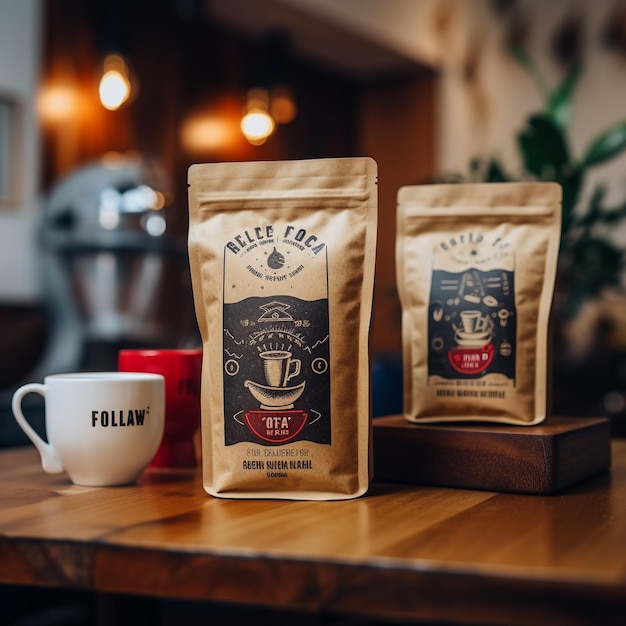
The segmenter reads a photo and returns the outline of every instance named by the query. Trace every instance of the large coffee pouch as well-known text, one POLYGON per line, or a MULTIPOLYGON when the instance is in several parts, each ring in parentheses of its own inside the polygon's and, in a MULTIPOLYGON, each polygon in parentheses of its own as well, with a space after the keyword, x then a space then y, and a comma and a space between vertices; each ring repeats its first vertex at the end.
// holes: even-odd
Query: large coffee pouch
POLYGON ((398 286, 402 309, 404 392, 404 417, 413 422, 484 421, 526 425, 536 424, 545 419, 547 407, 548 363, 548 331, 559 247, 561 216, 561 187, 554 183, 486 183, 482 184, 429 185, 402 187, 398 193, 397 237, 396 252, 398 286))
POLYGON ((195 307, 204 349, 201 393, 203 478, 205 489, 213 496, 239 498, 255 497, 320 500, 353 498, 366 492, 371 478, 371 429, 369 336, 372 307, 377 220, 377 174, 375 161, 365 158, 265 162, 196 164, 189 169, 189 250, 195 307))

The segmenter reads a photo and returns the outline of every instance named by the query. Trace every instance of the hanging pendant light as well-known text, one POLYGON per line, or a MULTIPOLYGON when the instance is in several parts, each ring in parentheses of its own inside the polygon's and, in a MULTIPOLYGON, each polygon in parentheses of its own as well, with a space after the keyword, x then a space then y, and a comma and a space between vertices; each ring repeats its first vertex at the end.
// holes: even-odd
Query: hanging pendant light
POLYGON ((129 72, 127 64, 122 56, 114 53, 106 55, 103 65, 103 72, 99 86, 99 94, 102 105, 107 109, 113 111, 119 109, 129 98, 131 91, 131 85, 129 72))
POLYGON ((253 89, 248 92, 246 111, 241 121, 241 130, 248 141, 253 145, 262 145, 273 134, 276 125, 274 120, 268 110, 269 106, 269 98, 267 90, 263 89, 253 89))

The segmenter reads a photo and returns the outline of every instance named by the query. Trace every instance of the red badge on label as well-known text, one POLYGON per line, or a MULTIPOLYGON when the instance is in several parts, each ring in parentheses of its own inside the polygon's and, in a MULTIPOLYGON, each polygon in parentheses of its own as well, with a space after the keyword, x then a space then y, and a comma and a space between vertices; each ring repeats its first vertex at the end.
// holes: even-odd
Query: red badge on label
POLYGON ((463 374, 474 374, 483 372, 492 362, 495 352, 493 344, 490 343, 486 345, 478 348, 457 347, 449 350, 448 354, 449 360, 454 369, 463 374))
POLYGON ((260 410, 252 410, 245 413, 245 420, 249 427, 257 436, 266 441, 274 443, 284 443, 294 438, 301 432, 305 425, 309 414, 301 410, 274 411, 260 410))

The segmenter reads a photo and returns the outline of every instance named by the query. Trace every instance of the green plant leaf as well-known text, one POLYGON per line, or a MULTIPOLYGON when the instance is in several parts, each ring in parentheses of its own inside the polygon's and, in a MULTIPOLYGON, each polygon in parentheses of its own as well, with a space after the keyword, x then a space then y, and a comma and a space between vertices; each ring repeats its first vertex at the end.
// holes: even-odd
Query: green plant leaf
POLYGON ((470 180, 481 182, 484 178, 483 169, 484 171, 483 160, 481 157, 473 157, 470 162, 470 180))
POLYGON ((549 95, 547 105, 548 112, 554 121, 561 129, 565 129, 569 124, 571 120, 572 102, 574 91, 582 72, 582 66, 579 62, 572 66, 572 67, 556 90, 549 95))
POLYGON ((604 185, 597 185, 594 190, 586 210, 585 214, 580 217, 576 222, 576 226, 587 228, 592 226, 593 224, 602 219, 603 212, 602 205, 604 199, 606 195, 606 189, 604 185))
POLYGON ((555 178, 556 182, 559 182, 562 188, 562 232, 565 236, 574 222, 575 216, 574 211, 578 202, 580 192, 583 186, 583 172, 579 167, 571 168, 564 168, 555 178))
POLYGON ((582 167, 590 167, 611 159, 626 149, 626 121, 611 127, 592 140, 585 151, 582 160, 582 167))
POLYGON ((626 203, 614 209, 607 209, 603 214, 603 222, 606 224, 614 224, 623 220, 626 216, 626 203))
POLYGON ((563 131, 554 121, 550 115, 542 113, 531 116, 526 127, 518 136, 518 143, 526 170, 542 180, 556 180, 560 178, 563 172, 569 165, 569 153, 563 131))
POLYGON ((590 298, 596 296, 607 286, 618 287, 621 283, 621 275, 623 268, 623 252, 607 241, 594 236, 587 231, 572 245, 567 256, 569 261, 566 271, 567 277, 561 276, 567 290, 563 313, 567 319, 574 319, 583 303, 590 298))
POLYGON ((587 286, 587 291, 592 294, 599 292, 603 285, 610 284, 615 285, 619 284, 622 265, 622 252, 608 241, 586 233, 576 244, 573 249, 576 282, 587 286))
POLYGON ((486 182, 507 182, 513 179, 509 176, 506 172, 500 162, 496 159, 492 158, 489 163, 487 169, 485 177, 486 182))
POLYGON ((607 190, 602 186, 598 186, 591 199, 586 213, 577 221, 576 226, 579 227, 590 229, 596 226, 609 226, 621 222, 626 218, 626 202, 613 207, 606 207, 601 204, 607 190))

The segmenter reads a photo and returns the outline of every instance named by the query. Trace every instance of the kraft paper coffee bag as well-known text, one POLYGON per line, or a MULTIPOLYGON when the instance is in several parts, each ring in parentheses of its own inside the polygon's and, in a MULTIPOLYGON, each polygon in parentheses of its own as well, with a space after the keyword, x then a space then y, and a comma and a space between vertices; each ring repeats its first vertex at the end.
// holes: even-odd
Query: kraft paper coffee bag
POLYGON ((397 240, 396 247, 398 287, 402 308, 404 391, 404 417, 412 422, 485 421, 527 425, 540 423, 546 417, 547 383, 548 326, 556 273, 561 221, 561 187, 554 183, 485 183, 402 187, 398 193, 397 240))
POLYGON ((377 217, 377 175, 375 162, 366 158, 266 162, 196 164, 189 169, 189 250, 195 307, 204 347, 202 383, 202 445, 204 487, 211 495, 234 498, 345 499, 362 495, 368 488, 371 472, 370 360, 368 344, 372 305, 377 217))

